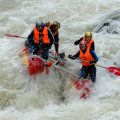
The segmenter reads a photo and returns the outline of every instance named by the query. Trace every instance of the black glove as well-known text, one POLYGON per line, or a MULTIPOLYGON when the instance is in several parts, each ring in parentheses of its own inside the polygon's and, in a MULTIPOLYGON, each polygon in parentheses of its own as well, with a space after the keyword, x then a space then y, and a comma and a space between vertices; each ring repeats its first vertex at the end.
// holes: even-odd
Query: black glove
POLYGON ((71 55, 68 55, 68 59, 69 58, 74 60, 75 59, 77 59, 71 55))
POLYGON ((74 45, 79 45, 80 41, 84 40, 83 39, 83 37, 80 38, 80 39, 74 42, 74 45))
POLYGON ((26 40, 24 44, 26 45, 24 46, 28 48, 31 47, 31 45, 29 41, 30 40, 26 40))
POLYGON ((78 45, 80 41, 81 40, 78 40, 74 42, 74 45, 78 45))
POLYGON ((65 58, 65 52, 63 52, 59 54, 60 58, 65 58))

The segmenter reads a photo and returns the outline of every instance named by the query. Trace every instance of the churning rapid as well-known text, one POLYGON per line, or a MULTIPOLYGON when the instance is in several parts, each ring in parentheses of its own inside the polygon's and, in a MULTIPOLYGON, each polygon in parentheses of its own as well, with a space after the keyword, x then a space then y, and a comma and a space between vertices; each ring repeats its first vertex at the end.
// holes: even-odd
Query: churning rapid
MULTIPOLYGON (((61 1, 55 0, 25 0, 0 0, 0 52, 0 96, 0 120, 120 120, 120 77, 114 75, 109 72, 105 69, 97 67, 97 78, 94 90, 88 99, 84 100, 80 99, 78 91, 72 87, 68 78, 64 78, 64 92, 61 88, 61 81, 58 80, 54 68, 50 68, 50 73, 47 77, 44 72, 43 74, 32 78, 27 74, 26 70, 23 66, 21 60, 18 55, 23 48, 25 39, 13 38, 9 38, 5 36, 6 33, 10 33, 18 35, 27 37, 33 28, 37 19, 41 17, 44 22, 55 20, 60 21, 61 25, 60 31, 60 52, 65 51, 66 57, 70 54, 75 54, 79 48, 72 43, 77 40, 84 35, 86 31, 93 31, 93 38, 95 42, 95 50, 99 58, 98 64, 106 67, 111 66, 115 66, 120 67, 120 56, 119 52, 120 40, 120 0, 59 0, 61 1), (65 98, 64 102, 60 100, 60 99, 63 94, 65 98)), ((67 57, 66 59, 71 63, 70 67, 74 73, 78 74, 81 64, 76 61, 70 61, 67 57)), ((52 49, 54 50, 54 46, 52 49)))

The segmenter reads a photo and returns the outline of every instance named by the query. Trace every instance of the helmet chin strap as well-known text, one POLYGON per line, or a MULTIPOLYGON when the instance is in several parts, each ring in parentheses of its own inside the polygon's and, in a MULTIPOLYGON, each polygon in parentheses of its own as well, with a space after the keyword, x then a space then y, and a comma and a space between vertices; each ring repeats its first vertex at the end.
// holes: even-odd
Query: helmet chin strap
POLYGON ((42 29, 37 28, 39 32, 42 32, 44 27, 40 28, 42 29))

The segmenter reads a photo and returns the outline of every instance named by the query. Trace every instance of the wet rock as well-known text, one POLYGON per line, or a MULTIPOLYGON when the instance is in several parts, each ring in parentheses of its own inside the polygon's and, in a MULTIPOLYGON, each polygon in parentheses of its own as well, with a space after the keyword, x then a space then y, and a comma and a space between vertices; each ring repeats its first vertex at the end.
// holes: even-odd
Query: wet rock
POLYGON ((95 31, 96 33, 101 32, 104 28, 106 26, 110 26, 110 23, 108 22, 104 23, 103 24, 99 29, 95 31))
POLYGON ((113 34, 120 34, 120 11, 116 11, 112 13, 107 16, 106 17, 106 18, 99 23, 98 26, 97 25, 94 31, 97 33, 108 34, 106 33, 113 34))

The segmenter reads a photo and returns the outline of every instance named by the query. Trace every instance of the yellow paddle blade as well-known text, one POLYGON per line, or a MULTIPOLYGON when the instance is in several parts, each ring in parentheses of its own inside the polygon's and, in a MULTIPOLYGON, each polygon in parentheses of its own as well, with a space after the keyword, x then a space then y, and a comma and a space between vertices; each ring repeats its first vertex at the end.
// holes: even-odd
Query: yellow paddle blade
POLYGON ((24 66, 28 66, 29 64, 27 56, 28 50, 29 49, 25 47, 20 53, 19 55, 21 59, 24 66))
POLYGON ((24 66, 28 66, 29 64, 28 59, 26 54, 25 54, 21 56, 20 57, 24 66))

